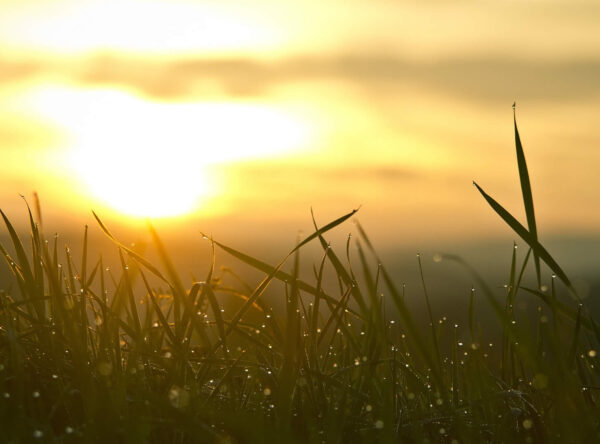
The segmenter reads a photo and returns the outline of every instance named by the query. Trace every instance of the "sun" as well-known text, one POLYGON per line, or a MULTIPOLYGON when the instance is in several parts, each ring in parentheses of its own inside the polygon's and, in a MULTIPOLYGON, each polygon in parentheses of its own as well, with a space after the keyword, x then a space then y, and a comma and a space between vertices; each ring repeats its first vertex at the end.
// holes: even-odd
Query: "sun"
POLYGON ((61 126, 69 136, 67 151, 70 170, 78 178, 77 182, 87 190, 87 195, 128 216, 158 218, 184 215, 206 206, 210 198, 225 192, 213 179, 212 171, 216 165, 248 159, 278 156, 307 145, 309 127, 300 117, 273 105, 224 102, 167 103, 152 101, 125 91, 113 89, 82 90, 52 87, 37 92, 31 100, 38 110, 61 126))

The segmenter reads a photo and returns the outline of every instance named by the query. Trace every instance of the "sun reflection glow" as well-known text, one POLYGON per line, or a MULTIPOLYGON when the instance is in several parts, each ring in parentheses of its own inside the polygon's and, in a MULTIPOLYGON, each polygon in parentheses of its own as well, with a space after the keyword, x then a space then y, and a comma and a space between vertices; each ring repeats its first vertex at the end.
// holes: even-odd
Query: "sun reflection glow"
POLYGON ((122 213, 133 216, 162 217, 182 215, 200 207, 208 198, 222 192, 211 178, 211 166, 220 163, 277 155, 306 146, 309 133, 308 125, 292 113, 272 106, 229 102, 167 103, 149 101, 120 90, 79 90, 53 87, 39 90, 30 97, 32 105, 47 118, 54 120, 70 134, 68 162, 75 173, 96 198, 122 213))

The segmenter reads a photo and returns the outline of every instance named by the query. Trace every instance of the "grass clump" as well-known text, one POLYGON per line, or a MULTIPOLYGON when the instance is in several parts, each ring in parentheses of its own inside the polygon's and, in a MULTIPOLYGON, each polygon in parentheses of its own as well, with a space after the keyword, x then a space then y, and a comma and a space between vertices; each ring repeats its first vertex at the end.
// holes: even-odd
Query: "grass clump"
POLYGON ((489 205, 530 247, 522 259, 513 248, 509 282, 501 294, 491 290, 467 263, 477 283, 468 293, 468 326, 463 329, 446 318, 436 319, 423 279, 427 318, 419 320, 409 308, 406 295, 380 261, 364 230, 358 225, 356 270, 352 267, 349 245, 341 255, 328 245, 325 234, 353 216, 355 210, 320 228, 314 220, 314 232, 303 240, 275 267, 210 238, 212 261, 203 280, 185 284, 156 231, 149 229, 161 263, 156 266, 115 238, 97 216, 98 224, 118 249, 120 266, 111 270, 89 258, 86 226, 81 257, 75 259, 68 248, 60 253, 55 239, 47 239, 30 209, 30 248, 26 248, 8 218, 2 213, 12 245, 0 248, 17 286, 0 291, 0 429, 5 442, 303 442, 326 443, 349 442, 591 442, 599 440, 599 375, 597 358, 600 330, 575 291, 566 274, 539 241, 526 162, 515 122, 517 158, 528 225, 527 229, 475 183, 489 205), (215 269, 215 249, 223 250, 266 276, 258 285, 249 285, 231 271, 215 269), (310 278, 300 277, 301 249, 312 240, 323 247, 310 278), (540 300, 536 316, 516 316, 514 301, 527 294, 540 300), (477 328, 475 304, 487 304, 494 310, 496 327, 477 328), (525 287, 522 280, 531 261, 534 265, 537 287, 525 287), (550 289, 543 290, 543 262, 552 273, 550 289), (281 301, 280 308, 270 308, 265 293, 281 301), (492 342, 496 329, 501 340, 492 342))

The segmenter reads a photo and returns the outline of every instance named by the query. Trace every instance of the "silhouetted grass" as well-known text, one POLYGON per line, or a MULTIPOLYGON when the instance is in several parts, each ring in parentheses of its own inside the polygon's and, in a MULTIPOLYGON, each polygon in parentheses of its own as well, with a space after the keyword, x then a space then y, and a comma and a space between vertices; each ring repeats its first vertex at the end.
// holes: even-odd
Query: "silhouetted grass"
POLYGON ((119 251, 121 268, 112 270, 87 255, 87 226, 84 235, 82 258, 75 259, 68 250, 59 253, 56 238, 47 239, 29 208, 31 235, 27 249, 6 216, 2 214, 13 246, 0 249, 14 277, 15 289, 7 281, 0 293, 0 436, 4 442, 328 442, 594 442, 600 440, 598 407, 600 383, 596 352, 600 339, 600 329, 578 297, 566 274, 538 239, 529 175, 515 121, 517 159, 528 226, 524 226, 476 184, 489 206, 530 246, 522 259, 514 247, 507 286, 500 294, 490 289, 473 268, 457 257, 444 256, 465 266, 474 275, 475 288, 466 287, 468 327, 457 326, 430 304, 420 257, 419 261, 428 318, 416 319, 391 274, 380 261, 364 230, 357 224, 358 239, 348 241, 345 252, 334 252, 324 236, 354 215, 355 210, 320 228, 313 216, 315 231, 296 245, 275 267, 209 237, 213 259, 202 281, 186 283, 173 264, 157 232, 149 227, 161 264, 156 266, 115 238, 96 214, 97 222, 119 251), (222 250, 266 275, 257 286, 245 283, 229 270, 215 270, 215 249, 222 250), (323 254, 313 260, 314 277, 299 276, 302 246, 311 241, 320 242, 323 254), (512 306, 526 293, 540 299, 536 316, 517 316, 512 306), (476 304, 490 304, 497 322, 481 324, 474 313, 476 304), (535 268, 537 288, 523 288, 522 281, 531 257, 535 268), (282 301, 281 309, 272 309, 263 297, 267 289, 282 301), (351 260, 350 244, 357 244, 358 261, 351 260), (560 296, 556 280, 563 282, 568 294, 560 296), (552 275, 547 277, 540 260, 547 265, 552 275), (500 330, 500 342, 490 342, 500 330), (549 277, 550 289, 541 285, 549 277))

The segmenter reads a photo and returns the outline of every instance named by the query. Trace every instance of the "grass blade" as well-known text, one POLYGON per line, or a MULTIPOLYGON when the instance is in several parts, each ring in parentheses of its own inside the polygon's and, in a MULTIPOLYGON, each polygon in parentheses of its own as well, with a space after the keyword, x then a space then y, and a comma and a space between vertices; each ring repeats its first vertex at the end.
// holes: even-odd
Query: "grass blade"
MULTIPOLYGON (((529 176, 528 170, 523 149, 518 130, 516 120, 515 105, 513 105, 513 111, 515 138, 517 161, 521 187, 529 232, 532 239, 538 242, 537 230, 534 209, 531 186, 529 176)), ((541 286, 540 263, 538 254, 534 249, 534 259, 538 288, 541 286)))
POLYGON ((536 239, 532 237, 529 231, 512 216, 509 212, 490 196, 475 182, 472 182, 492 208, 532 249, 550 268, 563 282, 571 291, 578 300, 579 298, 575 290, 566 274, 548 252, 536 239))
POLYGON ((127 247, 116 239, 110 232, 94 211, 92 211, 93 214, 100 227, 110 240, 126 252, 130 256, 133 258, 166 283, 169 284, 167 280, 158 269, 151 264, 151 263, 134 251, 127 247))

